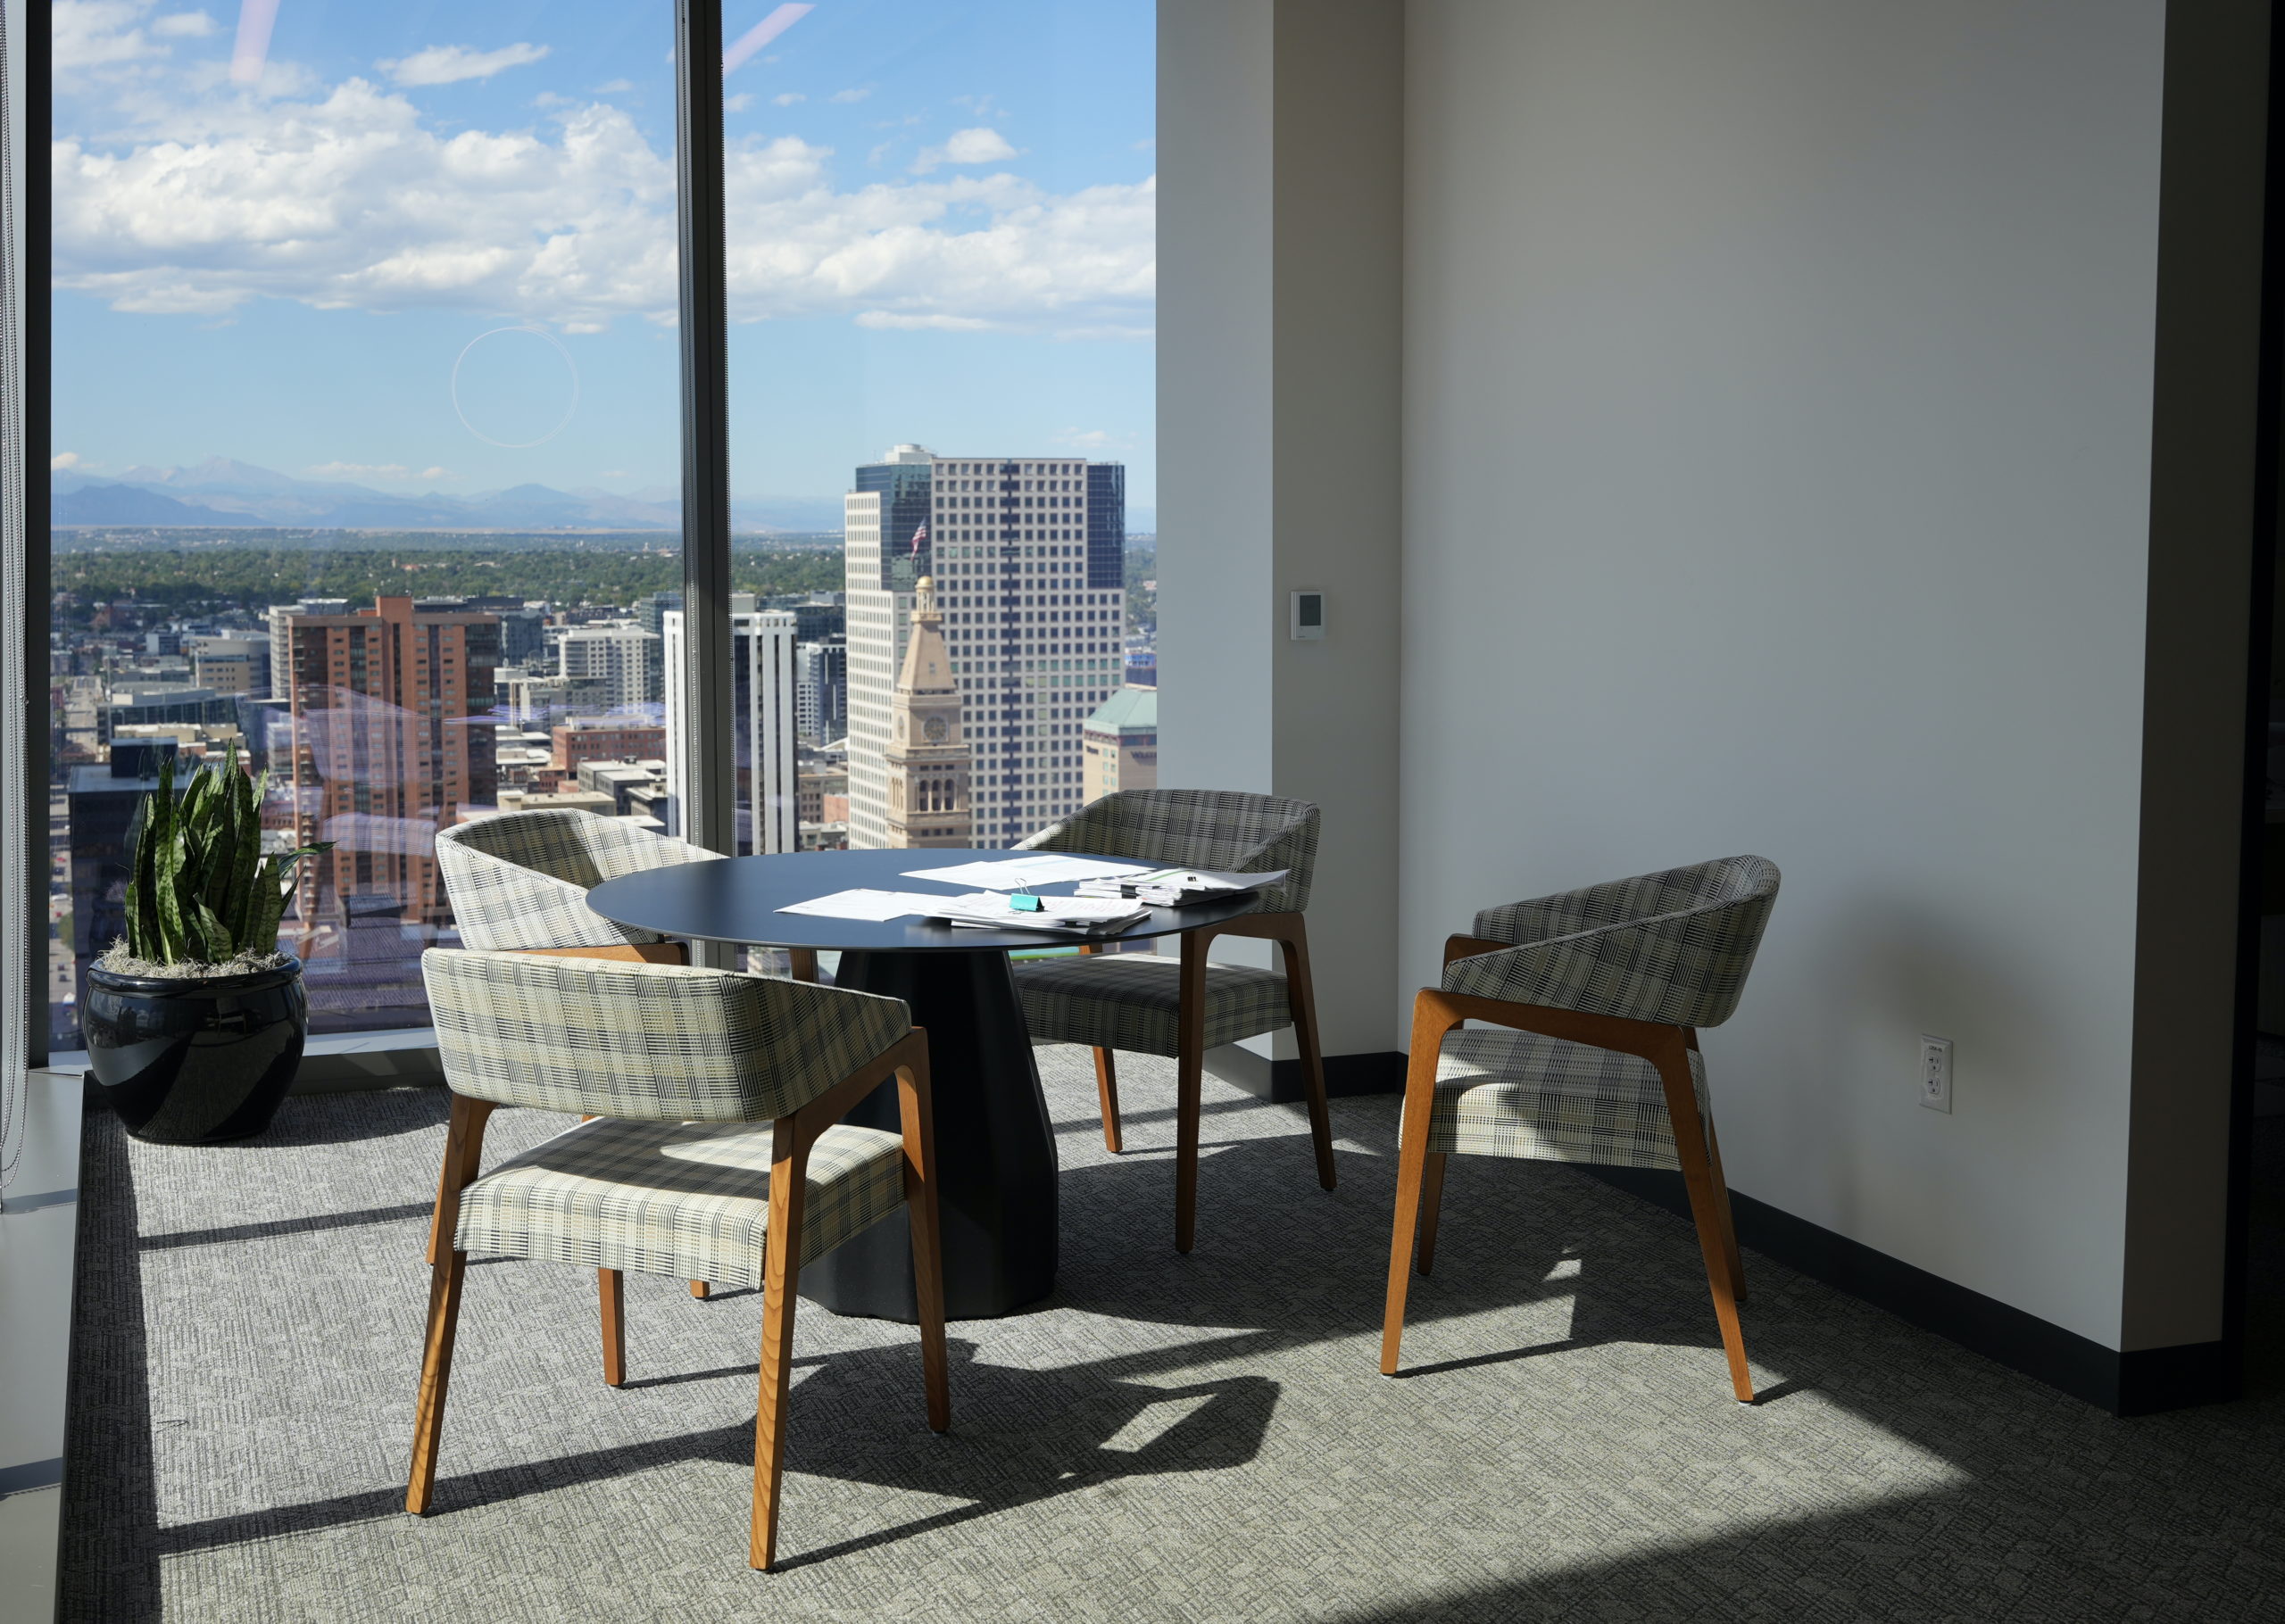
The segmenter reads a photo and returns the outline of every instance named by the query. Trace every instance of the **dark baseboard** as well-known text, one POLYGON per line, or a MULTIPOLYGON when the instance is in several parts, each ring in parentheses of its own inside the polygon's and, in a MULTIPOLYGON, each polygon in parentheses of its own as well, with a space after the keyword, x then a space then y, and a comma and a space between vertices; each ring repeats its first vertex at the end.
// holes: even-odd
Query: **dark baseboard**
MULTIPOLYGON (((1271 1103, 1298 1104, 1306 1098, 1300 1061, 1293 1059, 1268 1060, 1234 1044, 1209 1051, 1205 1066, 1212 1074, 1271 1103)), ((1403 1092, 1408 1058, 1400 1050, 1326 1056, 1324 1062, 1327 1096, 1331 1098, 1403 1092)))
MULTIPOLYGON (((2227 1401, 2241 1396, 2241 1364, 2231 1344, 2220 1341, 2122 1353, 1732 1189, 1732 1202, 1740 1243, 1786 1266, 2116 1415, 2132 1416, 2227 1401)), ((1688 1206, 1679 1172, 1614 1167, 1583 1169, 1610 1185, 1688 1219, 1688 1206)))

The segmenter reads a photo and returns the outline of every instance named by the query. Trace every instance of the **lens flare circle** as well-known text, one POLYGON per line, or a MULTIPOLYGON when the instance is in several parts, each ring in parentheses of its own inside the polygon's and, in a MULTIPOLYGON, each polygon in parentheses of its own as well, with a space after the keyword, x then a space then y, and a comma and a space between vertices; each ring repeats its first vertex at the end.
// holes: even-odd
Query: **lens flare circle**
POLYGON ((450 394, 455 414, 468 432, 486 443, 503 449, 530 449, 555 437, 574 419, 580 402, 580 377, 576 363, 567 348, 551 333, 536 324, 524 323, 491 329, 472 338, 456 356, 451 373, 450 394), (554 349, 565 365, 570 382, 570 398, 561 418, 549 430, 532 440, 511 442, 498 439, 477 427, 470 420, 461 401, 460 385, 462 368, 469 355, 489 338, 510 333, 538 337, 554 349))

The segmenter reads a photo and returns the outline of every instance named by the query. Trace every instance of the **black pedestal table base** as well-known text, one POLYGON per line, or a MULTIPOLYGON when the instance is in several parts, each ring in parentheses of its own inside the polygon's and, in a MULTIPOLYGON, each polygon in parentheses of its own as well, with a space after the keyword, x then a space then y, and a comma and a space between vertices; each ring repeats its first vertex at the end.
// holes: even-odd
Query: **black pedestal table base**
MULTIPOLYGON (((934 1135, 947 1316, 955 1320, 999 1316, 1050 1294, 1058 1258, 1058 1155, 1026 1028, 1004 949, 979 951, 843 952, 835 984, 903 999, 928 1039, 934 1109, 934 1135)), ((908 1223, 900 1215, 882 1222, 801 1270, 801 1294, 837 1313, 915 1322, 918 1317, 908 1223)), ((852 1110, 845 1121, 896 1131, 900 1122, 893 1081, 852 1110)))

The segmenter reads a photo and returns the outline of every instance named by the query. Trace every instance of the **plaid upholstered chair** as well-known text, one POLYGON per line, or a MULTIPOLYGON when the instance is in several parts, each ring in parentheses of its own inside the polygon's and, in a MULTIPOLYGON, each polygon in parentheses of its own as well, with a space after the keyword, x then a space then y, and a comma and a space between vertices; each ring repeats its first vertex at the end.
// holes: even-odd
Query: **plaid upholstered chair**
POLYGON ((453 1101, 436 1222, 451 1244, 435 1259, 406 1509, 421 1515, 431 1504, 466 1258, 470 1252, 595 1267, 601 1272, 604 1381, 624 1382, 622 1271, 760 1287, 763 1299, 750 1562, 766 1570, 773 1560, 799 1268, 902 1208, 911 1224, 927 1421, 939 1432, 950 1422, 926 1038, 901 1001, 847 990, 697 968, 431 949, 422 965, 453 1101), (590 1115, 587 1120, 478 1176, 481 1141, 491 1113, 502 1105, 590 1115), (843 1114, 892 1075, 900 1084, 902 1135, 841 1123, 843 1114))
POLYGON ((1476 916, 1474 935, 1449 939, 1442 987, 1417 994, 1403 1119, 1381 1371, 1397 1371, 1408 1272, 1417 1238, 1417 1271, 1426 1276, 1433 1263, 1446 1156, 1461 1154, 1671 1169, 1683 1172, 1737 1400, 1750 1404, 1754 1395, 1736 1310, 1746 1292, 1695 1029, 1720 1024, 1734 1012, 1780 884, 1774 865, 1744 855, 1489 909, 1476 916))
MULTIPOLYGON (((685 944, 605 919, 586 906, 585 894, 596 884, 630 873, 717 858, 717 854, 682 841, 652 833, 626 821, 577 810, 541 809, 494 816, 438 832, 434 849, 462 943, 466 948, 681 965, 689 959, 685 944)), ((709 1282, 696 1279, 689 1283, 694 1297, 708 1297, 709 1282)), ((816 980, 812 954, 804 976, 797 962, 796 979, 816 980)), ((428 1256, 434 1263, 439 1238, 432 1231, 428 1256)))
POLYGON ((1107 1148, 1122 1150, 1113 1050, 1174 1056, 1177 1060, 1176 1248, 1186 1254, 1193 1246, 1203 1056, 1206 1049, 1292 1024, 1300 1050, 1320 1184, 1334 1189, 1335 1173, 1303 917, 1310 889, 1319 822, 1317 807, 1295 800, 1239 792, 1154 789, 1115 792, 1021 842, 1020 849, 1081 852, 1177 866, 1242 872, 1288 871, 1283 882, 1263 888, 1258 912, 1182 935, 1180 960, 1144 954, 1100 954, 1083 947, 1080 957, 1018 964, 1013 972, 1032 1037, 1085 1045, 1093 1049, 1107 1148), (1285 973, 1208 963, 1208 946, 1219 935, 1275 940, 1285 973))
POLYGON ((714 852, 634 826, 630 821, 575 810, 547 809, 503 814, 442 830, 436 837, 435 851, 462 943, 471 949, 564 951, 612 949, 609 957, 685 963, 684 948, 654 933, 618 925, 586 907, 585 893, 602 882, 643 870, 717 858, 714 852))

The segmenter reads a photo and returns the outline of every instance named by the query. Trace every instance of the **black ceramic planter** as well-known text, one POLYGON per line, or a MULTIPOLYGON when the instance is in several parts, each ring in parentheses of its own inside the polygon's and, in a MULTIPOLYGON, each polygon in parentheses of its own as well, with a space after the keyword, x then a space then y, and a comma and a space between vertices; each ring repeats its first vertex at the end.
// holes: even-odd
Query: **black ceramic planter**
POLYGON ((212 1144, 248 1138, 267 1127, 291 1085, 304 1048, 308 1024, 301 962, 292 959, 270 971, 214 979, 137 977, 90 967, 82 1024, 91 1067, 105 1101, 136 1138, 162 1144, 212 1144))

